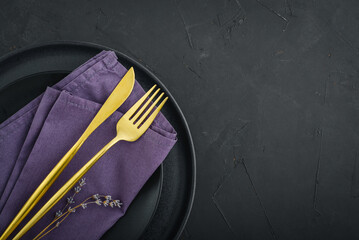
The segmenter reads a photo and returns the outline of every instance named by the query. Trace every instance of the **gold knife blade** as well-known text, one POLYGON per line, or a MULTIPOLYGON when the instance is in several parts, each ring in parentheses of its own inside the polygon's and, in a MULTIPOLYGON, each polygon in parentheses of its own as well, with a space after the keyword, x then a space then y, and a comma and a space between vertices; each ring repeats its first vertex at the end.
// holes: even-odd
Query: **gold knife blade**
POLYGON ((135 76, 133 67, 131 67, 122 79, 114 89, 103 105, 100 109, 87 128, 78 140, 73 146, 62 158, 51 171, 42 182, 27 201, 9 225, 0 238, 0 240, 6 240, 10 235, 38 202, 61 173, 69 163, 73 157, 91 133, 114 112, 117 110, 128 97, 132 91, 134 84, 135 80, 135 76))

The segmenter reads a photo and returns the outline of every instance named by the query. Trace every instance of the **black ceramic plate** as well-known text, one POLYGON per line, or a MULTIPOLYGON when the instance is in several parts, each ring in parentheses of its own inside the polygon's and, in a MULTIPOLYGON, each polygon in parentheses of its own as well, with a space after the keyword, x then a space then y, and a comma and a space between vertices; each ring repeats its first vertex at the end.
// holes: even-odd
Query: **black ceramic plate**
MULTIPOLYGON (((189 129, 185 119, 179 107, 172 96, 158 78, 141 64, 118 51, 115 51, 121 63, 126 67, 134 66, 136 79, 146 90, 155 83, 165 91, 170 100, 162 111, 178 132, 178 141, 162 165, 148 181, 129 208, 125 216, 118 221, 101 239, 178 239, 183 229, 189 215, 193 201, 195 186, 195 156, 193 144, 189 129)), ((105 47, 88 43, 66 42, 53 43, 34 46, 16 51, 0 58, 0 122, 3 121, 45 90, 46 86, 50 86, 57 82, 77 67, 103 50, 110 50, 105 47)))

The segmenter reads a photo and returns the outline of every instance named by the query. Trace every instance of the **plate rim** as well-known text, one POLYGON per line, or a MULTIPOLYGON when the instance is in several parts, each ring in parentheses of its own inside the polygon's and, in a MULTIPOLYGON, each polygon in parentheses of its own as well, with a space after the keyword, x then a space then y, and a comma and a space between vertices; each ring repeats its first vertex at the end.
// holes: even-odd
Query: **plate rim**
MULTIPOLYGON (((171 100, 179 114, 181 119, 182 124, 184 124, 186 133, 186 137, 189 143, 192 161, 191 162, 193 173, 191 181, 190 197, 187 206, 184 217, 181 222, 180 226, 174 239, 178 239, 183 231, 189 218, 193 205, 195 195, 196 185, 197 170, 196 169, 196 157, 194 144, 190 129, 186 119, 181 109, 176 101, 170 92, 160 80, 153 72, 148 69, 147 65, 145 66, 141 63, 133 58, 115 49, 96 43, 89 42, 85 41, 74 41, 62 40, 60 41, 55 41, 45 42, 34 44, 17 49, 10 52, 6 53, 0 57, 0 64, 1 64, 15 56, 22 53, 39 48, 54 46, 74 46, 95 48, 99 50, 108 50, 113 51, 119 56, 126 59, 133 64, 141 67, 141 70, 154 79, 154 80, 168 96, 171 100)), ((163 178, 163 168, 161 164, 161 178, 163 178)), ((158 204, 161 195, 161 191, 160 194, 156 204, 158 204)), ((4 88, 8 87, 10 83, 2 87, 4 88)), ((161 188, 162 186, 162 180, 161 182, 161 188)))

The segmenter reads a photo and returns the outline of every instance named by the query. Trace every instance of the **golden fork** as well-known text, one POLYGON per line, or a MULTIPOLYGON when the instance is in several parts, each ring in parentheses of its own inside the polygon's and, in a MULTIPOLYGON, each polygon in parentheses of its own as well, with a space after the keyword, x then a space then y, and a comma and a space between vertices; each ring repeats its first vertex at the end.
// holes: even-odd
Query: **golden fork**
POLYGON ((51 209, 68 191, 74 187, 74 186, 95 163, 116 143, 122 140, 131 142, 135 141, 143 135, 158 114, 168 98, 167 96, 153 112, 152 111, 155 106, 160 100, 164 94, 163 92, 150 107, 148 106, 160 90, 159 88, 147 101, 147 98, 157 85, 154 85, 151 89, 128 110, 121 118, 116 125, 117 135, 107 144, 90 160, 61 187, 50 199, 29 221, 19 232, 13 239, 19 239, 51 209), (142 114, 145 110, 147 111, 143 114, 142 114))
POLYGON ((6 240, 9 236, 37 203, 69 163, 73 157, 91 133, 114 112, 118 109, 131 93, 134 85, 134 71, 132 67, 131 67, 126 74, 118 84, 107 99, 96 115, 87 128, 78 140, 73 146, 62 158, 51 171, 34 192, 21 209, 9 225, 5 231, 0 238, 0 240, 6 240))

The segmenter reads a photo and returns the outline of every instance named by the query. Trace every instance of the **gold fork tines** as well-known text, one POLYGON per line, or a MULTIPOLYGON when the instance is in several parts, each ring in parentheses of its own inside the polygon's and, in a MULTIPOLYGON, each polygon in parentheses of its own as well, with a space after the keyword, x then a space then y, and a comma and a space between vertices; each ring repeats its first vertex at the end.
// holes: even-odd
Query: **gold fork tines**
POLYGON ((155 110, 153 110, 157 103, 160 101, 164 94, 163 92, 150 106, 151 102, 160 90, 159 88, 150 98, 149 96, 156 86, 155 84, 146 94, 142 97, 121 117, 116 126, 117 135, 108 143, 90 160, 63 185, 51 198, 29 221, 19 232, 13 239, 19 239, 51 209, 67 192, 73 188, 73 187, 95 163, 116 143, 122 140, 131 142, 135 141, 141 137, 149 127, 156 117, 168 99, 168 96, 163 100, 155 110))

